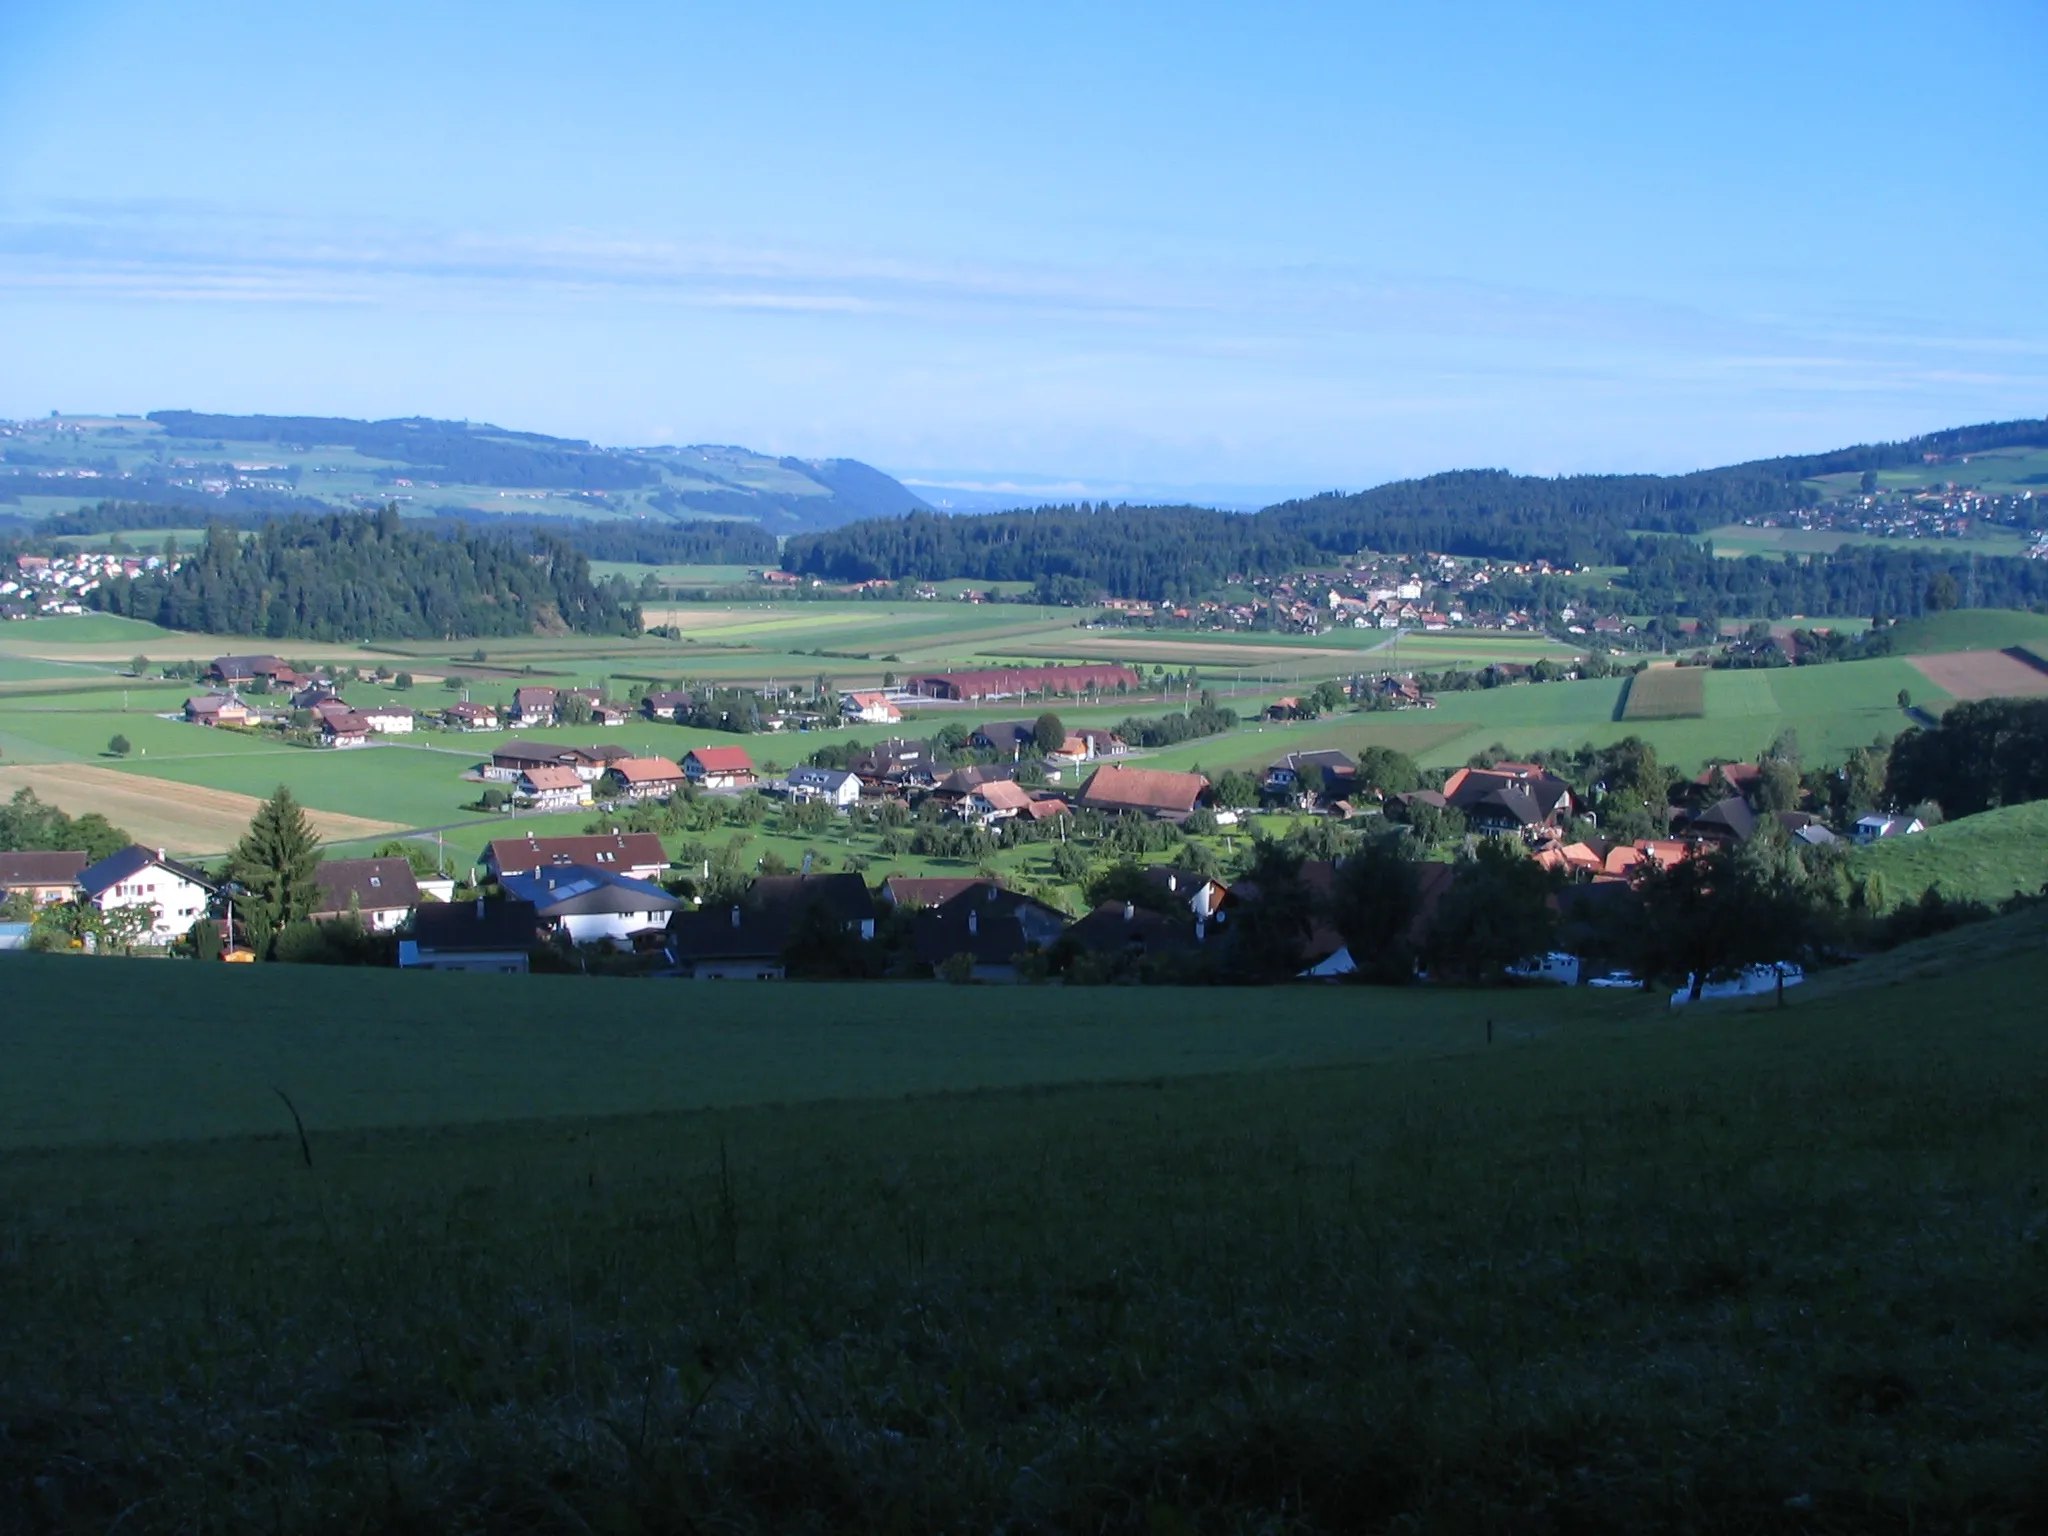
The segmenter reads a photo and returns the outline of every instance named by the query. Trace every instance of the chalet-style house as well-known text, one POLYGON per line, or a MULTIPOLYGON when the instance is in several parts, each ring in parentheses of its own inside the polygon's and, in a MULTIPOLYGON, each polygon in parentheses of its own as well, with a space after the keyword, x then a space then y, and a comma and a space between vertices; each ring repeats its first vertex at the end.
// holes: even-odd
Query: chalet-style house
POLYGON ((1200 774, 1114 765, 1098 768, 1085 782, 1078 800, 1080 807, 1111 812, 1131 812, 1177 821, 1184 820, 1196 808, 1210 781, 1200 774))
POLYGON ((514 782, 514 794, 531 801, 536 809, 547 811, 571 810, 594 803, 590 782, 581 777, 575 769, 561 766, 536 766, 523 771, 514 782))
POLYGON ((1857 820, 1853 830, 1853 841, 1862 846, 1893 837, 1918 834, 1926 829, 1920 818, 1909 816, 1891 816, 1873 813, 1857 820))
POLYGON ((420 890, 409 861, 401 856, 347 860, 325 860, 314 869, 318 893, 312 917, 315 922, 336 920, 357 912, 366 931, 387 932, 402 927, 420 904, 420 890))
POLYGON ((254 718, 251 710, 233 693, 222 694, 214 693, 187 698, 184 705, 184 715, 187 722, 212 727, 224 724, 235 725, 246 725, 254 718))
POLYGON ((557 691, 553 688, 533 686, 516 688, 510 719, 513 725, 530 727, 555 725, 558 717, 557 691))
POLYGON ((694 696, 687 690, 659 690, 649 692, 642 701, 642 710, 649 719, 656 720, 675 721, 690 714, 695 708, 694 696))
POLYGON ((515 782, 520 774, 535 766, 568 767, 587 783, 593 783, 602 777, 612 763, 635 755, 627 747, 613 743, 597 743, 582 747, 514 738, 492 749, 491 761, 481 769, 486 781, 515 782))
POLYGON ((1112 731, 1104 728, 1081 727, 1070 733, 1082 742, 1085 748, 1085 760, 1094 760, 1106 757, 1121 755, 1128 750, 1127 743, 1112 731))
POLYGON ((1032 805, 1032 795, 1015 781, 999 780, 986 781, 971 790, 959 801, 959 810, 964 819, 984 826, 1015 817, 1032 805))
POLYGON ((616 798, 631 802, 667 798, 683 791, 686 781, 682 768, 664 756, 622 758, 611 764, 610 780, 616 787, 616 798))
POLYGON ((757 781, 756 771, 746 750, 738 747, 708 747, 691 750, 684 758, 681 766, 688 779, 700 788, 716 790, 750 789, 757 781))
POLYGON ((260 679, 272 687, 297 685, 301 680, 299 674, 280 658, 273 655, 250 655, 246 656, 221 656, 212 662, 207 672, 208 679, 233 687, 245 686, 260 679))
POLYGON ((670 866, 659 837, 652 833, 615 833, 495 839, 488 844, 482 861, 491 879, 501 881, 508 875, 579 866, 626 875, 637 880, 657 880, 670 866))
POLYGON ((936 782, 938 775, 934 768, 931 748, 927 742, 892 739, 854 753, 848 760, 848 768, 868 784, 904 788, 930 785, 936 782))
POLYGON ((290 700, 291 708, 312 710, 329 701, 343 702, 336 686, 330 680, 316 679, 292 694, 290 700))
POLYGON ((1289 753, 1268 766, 1261 784, 1264 793, 1278 798, 1297 801, 1311 797, 1335 800, 1349 794, 1356 771, 1356 762, 1345 753, 1333 749, 1289 753))
POLYGON ((849 770, 804 766, 789 770, 785 782, 789 798, 796 801, 825 800, 841 810, 857 802, 861 791, 861 779, 849 770))
POLYGON ((471 731, 496 731, 501 723, 495 706, 464 701, 448 706, 443 713, 445 723, 456 729, 471 731))
POLYGON ((146 941, 165 945, 185 936, 205 916, 218 887, 204 872, 167 857, 164 851, 132 845, 80 871, 78 882, 81 892, 103 911, 145 903, 157 910, 146 941))
POLYGON ((1128 902, 1103 902, 1065 931, 1058 946, 1067 954, 1087 954, 1132 960, 1191 953, 1206 939, 1207 923, 1202 919, 1180 914, 1166 914, 1128 902))
POLYGON ((1442 791, 1446 803, 1462 812, 1474 830, 1495 834, 1561 830, 1570 822, 1574 806, 1569 786, 1536 766, 1520 763, 1502 763, 1491 769, 1460 768, 1447 779, 1442 791))
POLYGON ((576 945, 605 942, 626 950, 660 940, 683 903, 656 884, 612 871, 584 866, 551 866, 532 873, 507 875, 501 883, 509 898, 531 903, 543 930, 561 933, 576 945))
POLYGON ((969 741, 977 750, 995 752, 1001 757, 1015 761, 1027 755, 1037 757, 1038 751, 1033 720, 989 722, 975 728, 969 741))
POLYGON ((860 875, 844 873, 759 878, 741 902, 677 913, 670 924, 667 952, 674 965, 696 979, 779 979, 785 974, 783 952, 807 910, 815 905, 849 934, 871 940, 876 926, 873 899, 860 875))
POLYGON ((368 744, 370 729, 368 721, 352 710, 334 709, 320 713, 320 729, 323 746, 335 748, 361 747, 368 744))
POLYGON ((840 697, 840 712, 845 719, 867 724, 895 724, 902 720, 901 710, 882 692, 864 691, 843 693, 840 697))
POLYGON ((473 902, 430 903, 420 907, 414 915, 412 936, 399 943, 400 968, 519 974, 529 971, 529 952, 541 942, 538 917, 531 902, 512 899, 486 900, 480 897, 473 902))
POLYGON ((1014 980, 1019 959, 1033 952, 1049 952, 1069 927, 1065 915, 1044 903, 989 882, 976 882, 971 888, 915 912, 912 923, 914 953, 921 965, 937 968, 956 956, 966 954, 972 961, 971 979, 990 981, 1014 980))
POLYGON ((21 895, 37 906, 73 899, 80 892, 80 878, 89 864, 85 851, 18 851, 0 853, 0 899, 21 895))
POLYGON ((1170 866, 1150 866, 1143 873, 1148 883, 1159 889, 1172 900, 1186 907, 1193 916, 1206 919, 1212 917, 1223 903, 1229 888, 1214 878, 1170 866))

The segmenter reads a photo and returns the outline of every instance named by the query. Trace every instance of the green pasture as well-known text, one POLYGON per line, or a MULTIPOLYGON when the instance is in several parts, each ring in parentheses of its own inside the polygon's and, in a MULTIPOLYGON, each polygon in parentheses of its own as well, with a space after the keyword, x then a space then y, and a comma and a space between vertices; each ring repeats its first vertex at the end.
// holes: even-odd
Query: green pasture
MULTIPOLYGON (((20 654, 53 645, 132 643, 145 647, 150 641, 183 640, 190 638, 182 632, 166 630, 152 623, 106 614, 89 614, 35 618, 0 624, 0 653, 20 654)), ((238 644, 250 645, 245 639, 238 644)))
POLYGON ((1923 833, 1889 839, 1854 850, 1854 868, 1882 875, 1891 902, 1912 901, 1937 884, 1945 897, 1996 903, 2018 892, 2037 895, 2048 883, 2048 800, 2001 808, 1932 827, 1923 833))
POLYGON ((284 971, 0 955, 14 1006, 0 1012, 0 1198, 9 1263, 0 1266, 0 1380, 12 1382, 0 1480, 33 1494, 37 1527, 326 1529, 402 1523, 413 1529, 1506 1530, 1541 1523, 1576 1530, 2027 1530, 2037 1524, 2048 1283, 2034 1248, 2048 1138, 2042 1012, 2048 953, 2003 936, 1962 971, 1942 940, 1858 987, 1853 971, 1792 992, 1788 1008, 1704 1005, 1673 1017, 1653 998, 1562 992, 769 986, 284 971))
POLYGON ((1904 655, 1927 654, 1955 651, 2004 649, 2013 646, 2031 646, 2048 640, 2048 615, 2014 610, 1965 610, 1943 612, 1900 621, 1891 631, 1894 652, 1904 655))
POLYGON ((590 566, 593 575, 600 578, 619 576, 636 583, 651 575, 664 585, 717 586, 741 584, 753 579, 761 568, 741 565, 646 564, 599 560, 592 560, 590 566))
POLYGON ((1699 537, 1710 542, 1717 557, 1736 558, 1752 555, 1827 554, 1849 545, 1882 547, 1931 554, 1978 554, 2010 557, 2023 555, 2032 542, 2019 532, 1993 526, 1973 534, 1932 538, 1889 537, 1847 531, 1757 527, 1735 524, 1716 528, 1699 537))

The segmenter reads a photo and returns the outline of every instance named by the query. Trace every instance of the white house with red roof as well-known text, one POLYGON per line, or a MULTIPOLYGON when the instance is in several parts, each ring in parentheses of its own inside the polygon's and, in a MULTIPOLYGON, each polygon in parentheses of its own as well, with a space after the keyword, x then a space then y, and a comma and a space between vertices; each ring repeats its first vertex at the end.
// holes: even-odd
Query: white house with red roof
POLYGON ((688 780, 704 789, 742 789, 752 787, 757 781, 757 774, 747 750, 737 747, 707 747, 692 750, 683 758, 681 767, 688 780))

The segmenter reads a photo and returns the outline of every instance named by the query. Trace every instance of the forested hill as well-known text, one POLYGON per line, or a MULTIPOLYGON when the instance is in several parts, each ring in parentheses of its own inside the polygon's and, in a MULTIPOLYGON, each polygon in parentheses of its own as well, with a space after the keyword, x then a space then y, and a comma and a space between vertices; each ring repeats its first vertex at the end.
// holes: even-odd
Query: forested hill
POLYGON ((272 519, 246 539, 224 525, 210 526, 200 550, 173 571, 110 581, 91 595, 101 609, 177 629, 269 638, 328 640, 462 638, 560 632, 631 635, 640 629, 640 611, 624 581, 593 582, 586 558, 552 534, 523 538, 471 533, 448 539, 407 526, 392 507, 378 514, 272 519))
POLYGON ((1498 470, 1466 470, 1282 503, 1247 516, 1190 508, 1067 506, 967 517, 914 516, 862 522, 786 541, 782 561, 790 570, 840 579, 1061 579, 1127 597, 1182 597, 1211 590, 1233 574, 1270 574, 1365 548, 1395 553, 1434 552, 1580 565, 1630 565, 1645 556, 1644 535, 1699 534, 1722 524, 1818 502, 1824 494, 1815 477, 1895 470, 1995 448, 2048 444, 2048 421, 2028 420, 1960 428, 1909 440, 1743 464, 1674 476, 1637 475, 1521 476, 1498 470))

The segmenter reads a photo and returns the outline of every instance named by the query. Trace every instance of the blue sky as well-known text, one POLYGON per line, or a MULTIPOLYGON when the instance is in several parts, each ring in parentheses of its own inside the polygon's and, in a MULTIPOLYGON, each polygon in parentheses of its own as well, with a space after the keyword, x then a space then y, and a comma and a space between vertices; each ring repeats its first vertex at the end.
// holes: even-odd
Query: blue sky
POLYGON ((1478 463, 1528 470, 1674 469, 2048 411, 2047 6, 2016 3, 1704 6, 728 6, 158 5, 0 0, 0 416, 160 408, 465 417, 617 443, 732 441, 775 452, 854 455, 915 478, 1095 494, 1185 493, 1237 501, 1478 463))

